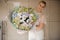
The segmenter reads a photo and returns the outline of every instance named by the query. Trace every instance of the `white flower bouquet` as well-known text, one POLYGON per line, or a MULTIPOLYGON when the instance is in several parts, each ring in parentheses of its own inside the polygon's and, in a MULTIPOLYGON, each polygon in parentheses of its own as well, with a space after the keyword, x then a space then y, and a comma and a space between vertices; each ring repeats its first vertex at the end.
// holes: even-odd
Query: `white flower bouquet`
POLYGON ((28 31, 32 28, 34 24, 37 20, 37 17, 35 13, 34 14, 34 9, 31 8, 21 7, 22 6, 14 8, 12 12, 11 13, 11 22, 14 26, 15 25, 16 28, 20 30, 23 30, 28 31))

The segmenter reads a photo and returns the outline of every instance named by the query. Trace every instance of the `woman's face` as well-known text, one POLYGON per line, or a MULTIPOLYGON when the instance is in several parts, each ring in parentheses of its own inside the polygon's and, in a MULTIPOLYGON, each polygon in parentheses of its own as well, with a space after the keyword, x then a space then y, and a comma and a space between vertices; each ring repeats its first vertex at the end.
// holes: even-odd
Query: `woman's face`
POLYGON ((41 12, 45 7, 45 4, 41 2, 42 3, 39 3, 37 7, 37 11, 41 12))

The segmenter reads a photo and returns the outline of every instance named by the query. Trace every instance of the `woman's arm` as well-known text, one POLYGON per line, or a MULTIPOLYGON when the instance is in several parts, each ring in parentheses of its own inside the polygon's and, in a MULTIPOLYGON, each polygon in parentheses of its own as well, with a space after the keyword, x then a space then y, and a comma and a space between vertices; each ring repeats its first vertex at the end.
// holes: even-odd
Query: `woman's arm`
POLYGON ((42 27, 44 27, 46 23, 46 19, 44 15, 40 18, 40 24, 36 26, 36 30, 40 30, 44 28, 42 27))

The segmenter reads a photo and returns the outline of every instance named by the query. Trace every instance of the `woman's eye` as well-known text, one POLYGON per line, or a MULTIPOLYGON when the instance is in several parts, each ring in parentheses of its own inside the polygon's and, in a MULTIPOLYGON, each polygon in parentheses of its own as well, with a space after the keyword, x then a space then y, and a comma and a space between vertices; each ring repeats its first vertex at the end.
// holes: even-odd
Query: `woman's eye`
POLYGON ((41 8, 41 5, 40 6, 41 8))

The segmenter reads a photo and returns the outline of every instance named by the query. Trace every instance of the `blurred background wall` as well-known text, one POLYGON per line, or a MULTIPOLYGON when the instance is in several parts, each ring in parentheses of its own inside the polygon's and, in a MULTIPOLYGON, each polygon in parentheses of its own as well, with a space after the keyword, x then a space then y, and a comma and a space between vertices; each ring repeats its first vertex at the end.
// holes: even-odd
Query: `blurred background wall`
MULTIPOLYGON (((0 0, 0 19, 5 20, 6 20, 5 22, 4 20, 3 33, 4 33, 3 36, 4 36, 3 39, 6 40, 28 40, 28 33, 26 31, 26 33, 22 35, 18 34, 16 30, 9 21, 9 19, 5 19, 7 18, 5 17, 9 15, 9 11, 12 10, 13 6, 12 2, 20 2, 21 5, 23 6, 23 5, 27 7, 31 7, 35 8, 40 0, 0 0), (7 25, 6 27, 6 22, 7 20, 7 25)), ((60 36, 59 37, 60 33, 60 0, 45 0, 47 3, 47 5, 44 11, 42 12, 46 15, 47 23, 47 24, 44 31, 45 33, 45 40, 59 40, 60 36)))

